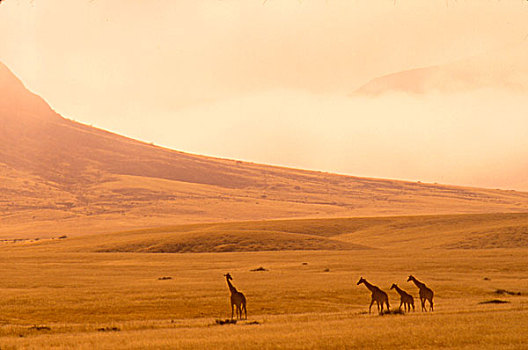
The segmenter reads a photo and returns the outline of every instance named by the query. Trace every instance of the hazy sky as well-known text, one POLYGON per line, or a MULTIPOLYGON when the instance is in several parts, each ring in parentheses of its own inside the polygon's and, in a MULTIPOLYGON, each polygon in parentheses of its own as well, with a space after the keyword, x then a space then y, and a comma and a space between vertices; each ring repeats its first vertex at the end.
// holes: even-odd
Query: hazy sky
MULTIPOLYGON (((29 89, 45 98, 56 111, 66 117, 146 141, 188 152, 356 175, 500 188, 528 189, 528 96, 526 91, 509 91, 496 87, 452 93, 433 92, 423 95, 387 94, 376 98, 352 96, 354 90, 373 78, 412 68, 444 64, 470 57, 494 56, 499 67, 519 53, 528 53, 528 1, 322 0, 213 1, 98 0, 4 0, 0 6, 0 60, 16 73, 29 89)), ((504 64, 507 69, 520 68, 504 64)))

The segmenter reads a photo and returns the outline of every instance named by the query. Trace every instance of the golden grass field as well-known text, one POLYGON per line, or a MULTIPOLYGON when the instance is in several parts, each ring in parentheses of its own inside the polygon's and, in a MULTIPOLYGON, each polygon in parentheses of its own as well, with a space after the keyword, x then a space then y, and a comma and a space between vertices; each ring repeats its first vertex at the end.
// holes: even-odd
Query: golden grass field
POLYGON ((11 242, 5 241, 0 246, 0 349, 317 349, 322 348, 345 349, 528 349, 528 253, 525 242, 528 214, 490 214, 486 215, 467 215, 271 221, 186 225, 111 234, 11 242), (291 244, 291 235, 297 235, 295 250, 269 251, 239 251, 207 253, 154 253, 152 242, 157 241, 167 249, 185 241, 199 250, 225 244, 220 233, 234 233, 228 237, 236 241, 241 231, 250 237, 255 230, 264 244, 260 249, 251 242, 237 242, 248 250, 266 249, 273 241, 264 239, 277 234, 291 244), (388 288, 393 282, 414 295, 417 308, 415 312, 380 316, 375 312, 367 314, 371 293, 362 285, 355 285, 361 275, 388 293, 393 311, 399 306, 399 296, 388 288), (223 275, 229 271, 234 278, 233 283, 248 298, 248 320, 232 325, 217 325, 214 320, 230 318, 229 291, 223 275), (405 281, 411 273, 435 291, 435 312, 420 312, 417 287, 405 281), (497 237, 505 237, 505 247, 487 245, 494 232, 497 237), (326 241, 312 241, 313 236, 344 244, 331 247, 326 241), (204 238, 190 242, 185 238, 192 233, 204 238), (498 288, 522 295, 497 294, 498 288), (503 300, 505 304, 480 304, 491 300, 503 300), (268 271, 250 271, 261 266, 268 271), (317 250, 319 242, 326 250, 317 250))

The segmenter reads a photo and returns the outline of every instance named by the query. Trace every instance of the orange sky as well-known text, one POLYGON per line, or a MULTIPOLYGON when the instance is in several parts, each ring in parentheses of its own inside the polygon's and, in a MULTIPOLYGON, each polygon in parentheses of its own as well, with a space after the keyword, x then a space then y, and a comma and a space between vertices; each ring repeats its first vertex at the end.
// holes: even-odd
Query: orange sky
MULTIPOLYGON (((493 65, 507 69, 523 69, 521 64, 512 67, 512 57, 528 50, 528 1, 361 1, 227 1, 82 0, 72 1, 46 0, 4 0, 0 6, 0 59, 22 79, 28 88, 42 96, 63 116, 143 140, 189 152, 357 175, 500 188, 528 189, 528 100, 526 91, 508 91, 499 86, 453 93, 431 92, 421 96, 389 94, 374 98, 350 96, 356 88, 376 77, 416 67, 445 64, 468 57, 498 57, 493 65)), ((528 76, 525 70, 518 73, 522 80, 528 76)))

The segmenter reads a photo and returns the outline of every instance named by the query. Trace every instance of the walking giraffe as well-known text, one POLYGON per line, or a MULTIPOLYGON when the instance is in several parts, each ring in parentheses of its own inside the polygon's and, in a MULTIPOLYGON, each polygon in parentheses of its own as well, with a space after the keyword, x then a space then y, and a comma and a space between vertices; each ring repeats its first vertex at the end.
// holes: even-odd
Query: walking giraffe
POLYGON ((433 298, 434 294, 432 290, 425 285, 425 283, 423 283, 417 280, 414 276, 410 275, 408 278, 407 282, 412 281, 413 281, 415 285, 419 288, 419 294, 421 302, 422 310, 423 311, 427 311, 426 308, 425 304, 426 300, 429 301, 430 305, 430 310, 433 311, 433 298))
POLYGON ((378 287, 371 284, 362 277, 361 277, 357 284, 359 286, 362 282, 371 292, 371 302, 369 308, 369 315, 371 312, 371 308, 374 302, 377 302, 378 310, 380 314, 383 314, 383 310, 384 304, 385 302, 387 306, 387 310, 388 312, 390 308, 389 306, 388 295, 378 287), (381 308, 380 310, 380 306, 381 304, 381 308))
POLYGON ((232 280, 230 273, 224 275, 226 279, 231 295, 230 299, 231 303, 231 307, 232 313, 231 319, 233 319, 234 306, 236 306, 237 319, 242 318, 242 307, 245 314, 245 319, 247 319, 246 299, 243 293, 239 292, 231 283, 230 280, 232 280))
POLYGON ((413 296, 409 294, 397 286, 397 284, 392 284, 391 288, 389 289, 395 289, 396 291, 400 296, 400 303, 399 310, 400 308, 400 311, 403 304, 405 312, 411 311, 410 310, 412 305, 413 312, 415 310, 414 301, 414 300, 413 296))

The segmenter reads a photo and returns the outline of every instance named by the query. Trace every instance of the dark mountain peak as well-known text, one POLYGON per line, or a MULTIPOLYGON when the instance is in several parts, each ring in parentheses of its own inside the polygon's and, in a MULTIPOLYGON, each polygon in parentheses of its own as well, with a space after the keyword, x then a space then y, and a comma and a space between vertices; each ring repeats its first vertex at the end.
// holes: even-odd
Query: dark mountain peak
POLYGON ((59 117, 41 97, 33 93, 27 89, 19 78, 4 64, 0 61, 0 109, 2 109, 2 113, 0 113, 0 119, 16 119, 22 124, 27 117, 34 122, 35 119, 46 120, 55 120, 59 117))
POLYGON ((130 175, 179 181, 193 183, 215 185, 228 188, 246 186, 254 183, 254 179, 248 180, 240 176, 243 167, 232 168, 234 162, 188 154, 154 146, 66 119, 55 113, 43 99, 29 91, 15 75, 3 63, 0 67, 0 86, 2 93, 0 97, 0 162, 18 171, 25 171, 62 186, 67 186, 98 183, 113 178, 117 175, 130 175))

